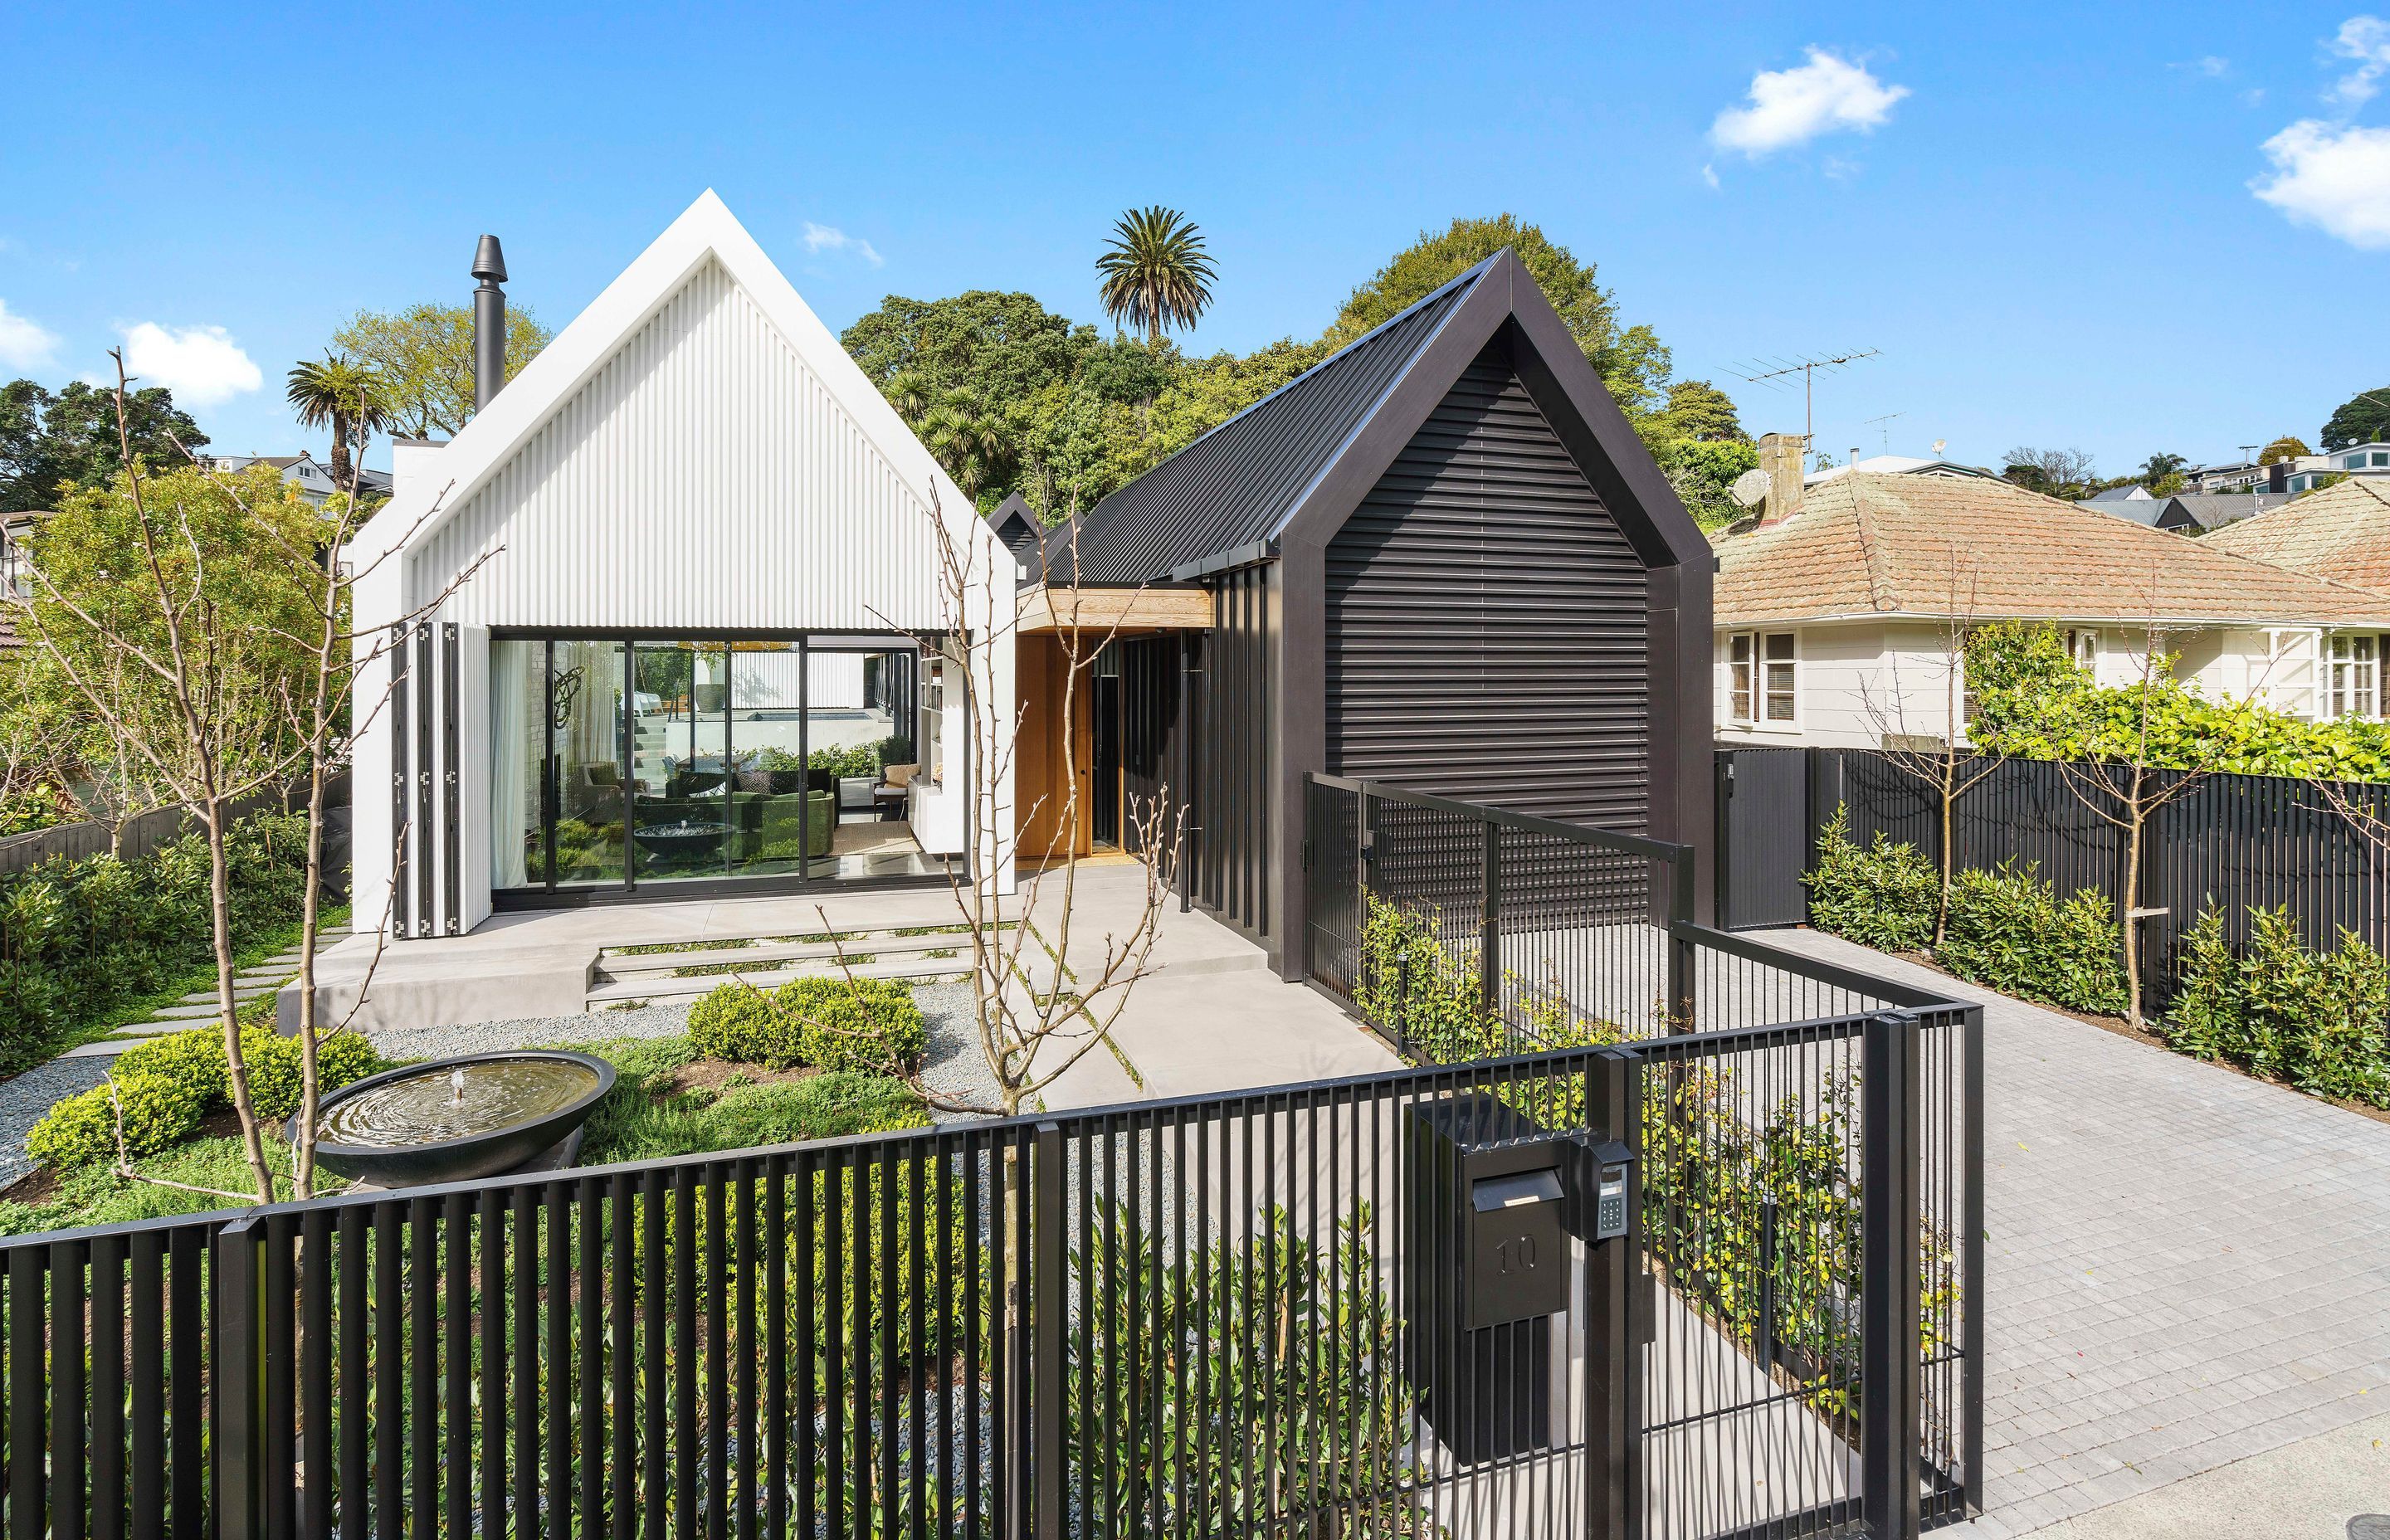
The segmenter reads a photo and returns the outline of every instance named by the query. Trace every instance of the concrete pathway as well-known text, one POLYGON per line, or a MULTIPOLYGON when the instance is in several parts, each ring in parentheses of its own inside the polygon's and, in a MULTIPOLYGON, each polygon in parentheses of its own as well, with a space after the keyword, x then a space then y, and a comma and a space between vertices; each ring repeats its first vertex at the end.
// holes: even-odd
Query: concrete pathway
POLYGON ((1772 931, 1766 939, 1792 950, 1945 990, 1986 1004, 1987 1512, 1970 1533, 1989 1540, 2058 1525, 2067 1540, 2136 1536, 2341 1536, 2354 1513, 2390 1510, 2390 1461, 2366 1438, 2332 1436, 2390 1412, 2390 1125, 1973 987, 1816 931, 1772 931), (2243 1491, 2266 1521, 2237 1525, 2222 1517, 2243 1491), (2150 1528, 2141 1516, 2175 1514, 2181 1521, 2150 1528))

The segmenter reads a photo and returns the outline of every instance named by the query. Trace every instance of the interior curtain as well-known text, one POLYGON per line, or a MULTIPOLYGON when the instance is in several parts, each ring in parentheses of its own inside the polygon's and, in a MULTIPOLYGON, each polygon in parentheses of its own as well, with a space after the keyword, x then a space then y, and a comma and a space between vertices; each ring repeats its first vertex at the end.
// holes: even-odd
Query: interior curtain
POLYGON ((491 699, 492 720, 492 883, 495 889, 520 888, 528 884, 526 851, 536 824, 538 800, 533 780, 537 761, 530 747, 535 721, 531 699, 536 680, 539 694, 545 696, 543 643, 502 640, 494 644, 491 699))

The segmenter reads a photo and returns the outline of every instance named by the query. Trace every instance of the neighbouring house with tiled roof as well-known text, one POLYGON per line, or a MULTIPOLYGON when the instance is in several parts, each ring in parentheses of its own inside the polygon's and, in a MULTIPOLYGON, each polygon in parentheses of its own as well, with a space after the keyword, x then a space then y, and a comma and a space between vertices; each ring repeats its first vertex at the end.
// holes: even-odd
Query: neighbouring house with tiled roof
POLYGON ((2204 545, 2300 572, 2390 594, 2390 478, 2353 478, 2211 533, 2204 545))
POLYGON ((2139 678, 2153 635, 2181 677, 2216 699, 2256 699, 2303 718, 2384 714, 2382 663, 2390 621, 2390 595, 2271 564, 2223 548, 2225 533, 2195 540, 1991 480, 1857 473, 1771 499, 1758 520, 1718 538, 1715 590, 1716 732, 1730 743, 1870 747, 1964 737, 1965 671, 1952 660, 1953 635, 2003 618, 2047 621, 2066 630, 2077 658, 2109 686, 2139 678))

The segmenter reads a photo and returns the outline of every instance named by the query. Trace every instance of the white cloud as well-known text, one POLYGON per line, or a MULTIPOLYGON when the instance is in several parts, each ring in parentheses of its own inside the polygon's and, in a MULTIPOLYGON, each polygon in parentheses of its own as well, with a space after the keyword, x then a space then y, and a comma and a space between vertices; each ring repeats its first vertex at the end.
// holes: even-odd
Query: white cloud
POLYGON ((51 363, 59 340, 58 336, 28 318, 9 311, 5 301, 0 301, 0 365, 18 369, 32 369, 51 363))
POLYGON ((2262 148, 2275 168, 2273 175, 2250 183, 2255 196, 2277 208, 2295 223, 2311 225, 2363 250, 2390 249, 2390 127, 2371 128, 2303 119, 2266 141, 2262 148))
POLYGON ((1720 180, 1712 164, 1704 164, 1701 170, 1701 174, 1706 186, 1713 190, 1720 187, 1720 180))
POLYGON ((2327 97, 2350 108, 2365 103, 2379 92, 2381 76, 2390 70, 2390 22, 2371 15, 2359 15, 2345 20, 2331 45, 2334 56, 2357 62, 2358 68, 2340 78, 2327 97))
POLYGON ((222 327, 205 326, 172 328, 143 321, 123 329, 124 370, 146 385, 161 385, 171 390, 181 405, 204 407, 261 388, 263 379, 260 369, 222 327))
POLYGON ((2229 60, 2220 56, 2208 55, 2191 62, 2188 67, 2206 78, 2221 78, 2229 71, 2229 60))
POLYGON ((849 235, 838 228, 805 221, 803 227, 803 242, 808 252, 833 251, 850 251, 861 257, 875 268, 884 265, 883 259, 867 240, 849 235))
POLYGON ((1722 110, 1710 129, 1715 145, 1755 158, 1837 131, 1868 132, 1886 122, 1892 105, 1911 94, 1906 86, 1884 84, 1864 67, 1813 45, 1806 50, 1807 63, 1793 69, 1755 73, 1748 91, 1749 104, 1722 110))

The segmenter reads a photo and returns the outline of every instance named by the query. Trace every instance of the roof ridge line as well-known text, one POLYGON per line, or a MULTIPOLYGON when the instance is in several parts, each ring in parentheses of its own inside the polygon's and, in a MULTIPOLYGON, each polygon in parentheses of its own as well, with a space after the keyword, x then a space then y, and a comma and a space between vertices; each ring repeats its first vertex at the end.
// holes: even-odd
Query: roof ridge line
MULTIPOLYGON (((1361 434, 1366 431, 1397 390, 1401 389, 1426 353, 1434 346, 1463 307, 1457 302, 1441 316, 1358 417, 1345 435, 1323 459, 1317 470, 1297 492, 1273 524, 1269 537, 1273 542, 1282 536, 1296 513, 1303 509, 1322 482, 1336 469, 1361 434)), ((1506 247, 1420 301, 1420 306, 1467 279, 1475 280, 1510 248, 1506 247)), ((1355 340, 1354 347, 1382 327, 1355 340)), ((1407 316, 1418 305, 1403 312, 1407 316)))
POLYGON ((1900 612, 1902 597, 1892 591, 1891 580, 1861 495, 1863 473, 1853 468, 1844 480, 1850 486, 1854 529, 1866 568, 1870 602, 1881 611, 1886 610, 1888 600, 1890 612, 1900 612))
POLYGON ((1372 338, 1398 325, 1453 289, 1476 276, 1503 254, 1497 250, 1374 327, 1334 350, 1329 355, 1191 440, 1132 481, 1151 473, 1275 399, 1338 363, 1372 338))

